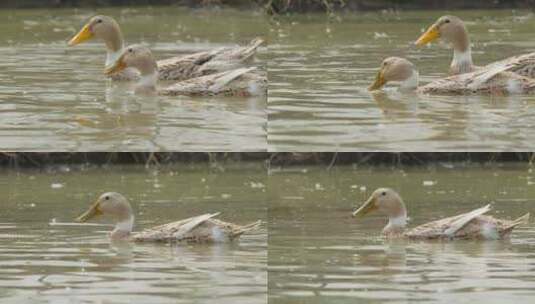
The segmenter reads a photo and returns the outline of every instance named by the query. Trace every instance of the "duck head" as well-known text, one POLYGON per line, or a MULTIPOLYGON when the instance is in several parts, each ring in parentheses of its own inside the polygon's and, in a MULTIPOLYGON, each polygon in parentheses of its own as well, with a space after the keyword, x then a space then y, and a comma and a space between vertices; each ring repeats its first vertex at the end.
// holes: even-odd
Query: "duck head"
POLYGON ((72 37, 68 43, 69 46, 74 46, 79 44, 96 38, 104 41, 109 51, 117 52, 121 50, 123 46, 123 39, 119 24, 111 17, 102 15, 98 15, 91 18, 74 37, 72 37))
POLYGON ((371 195, 366 202, 353 212, 353 217, 363 217, 375 211, 377 211, 388 217, 389 221, 388 225, 383 230, 384 234, 398 233, 404 230, 407 220, 407 213, 405 205, 399 194, 395 191, 389 188, 377 188, 371 195))
POLYGON ((412 63, 406 59, 398 57, 390 57, 383 60, 379 70, 373 83, 369 86, 368 90, 372 91, 380 89, 389 82, 400 82, 400 89, 409 91, 417 88, 418 84, 418 72, 412 63))

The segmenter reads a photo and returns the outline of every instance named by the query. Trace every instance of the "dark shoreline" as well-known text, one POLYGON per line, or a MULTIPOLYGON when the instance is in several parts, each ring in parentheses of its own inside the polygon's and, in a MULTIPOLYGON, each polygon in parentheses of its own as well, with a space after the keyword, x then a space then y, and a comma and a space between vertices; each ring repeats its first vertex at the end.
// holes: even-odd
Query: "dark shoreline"
POLYGON ((227 162, 260 162, 272 168, 277 167, 305 166, 314 165, 330 168, 337 165, 376 166, 394 167, 405 166, 425 166, 443 163, 456 163, 490 165, 501 163, 525 163, 529 166, 535 159, 535 153, 529 152, 509 152, 505 153, 491 152, 471 153, 467 152, 451 153, 434 153, 430 152, 408 153, 367 152, 349 153, 318 152, 308 153, 285 153, 247 152, 226 153, 220 152, 191 152, 177 153, 157 152, 153 153, 145 152, 89 152, 71 153, 65 152, 53 153, 25 152, 19 153, 1 152, 0 157, 0 167, 8 169, 28 168, 43 169, 51 166, 66 165, 92 165, 103 166, 112 164, 123 165, 131 164, 136 165, 143 165, 150 167, 180 163, 184 164, 207 163, 221 165, 227 162))
POLYGON ((347 11, 355 12, 362 11, 397 10, 446 10, 469 9, 535 9, 535 0, 499 0, 495 1, 483 0, 451 0, 447 1, 437 0, 2 0, 0 4, 0 8, 81 8, 86 7, 91 8, 137 6, 155 6, 172 5, 192 8, 221 7, 227 7, 241 9, 263 9, 269 14, 347 11))
POLYGON ((180 6, 192 8, 215 7, 229 7, 241 9, 258 9, 263 7, 265 0, 2 0, 0 3, 0 8, 11 8, 20 9, 39 8, 92 8, 115 7, 152 6, 180 6))
POLYGON ((473 9, 535 9, 535 0, 503 0, 499 1, 477 0, 450 0, 448 1, 436 0, 340 0, 265 0, 268 13, 274 14, 289 13, 317 12, 322 11, 332 12, 337 11, 343 11, 356 12, 363 11, 402 10, 450 10, 473 9))

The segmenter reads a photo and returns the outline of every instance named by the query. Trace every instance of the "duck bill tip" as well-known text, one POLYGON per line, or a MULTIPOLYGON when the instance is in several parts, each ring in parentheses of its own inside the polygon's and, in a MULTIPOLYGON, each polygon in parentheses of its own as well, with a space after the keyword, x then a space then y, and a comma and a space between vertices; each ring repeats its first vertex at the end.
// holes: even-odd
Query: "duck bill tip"
POLYGON ((382 72, 379 72, 376 77, 375 81, 368 87, 368 91, 373 91, 381 89, 386 83, 386 80, 382 72))
POLYGON ((377 207, 374 199, 370 199, 367 201, 358 208, 352 213, 352 217, 363 217, 369 213, 377 209, 377 207))
POLYGON ((75 36, 68 41, 68 46, 74 46, 84 42, 93 38, 94 36, 88 24, 86 24, 75 36))
POLYGON ((127 67, 122 58, 119 58, 117 61, 110 66, 109 66, 104 69, 104 73, 106 76, 110 76, 114 74, 118 73, 125 69, 127 67))
POLYGON ((440 33, 435 25, 433 25, 416 40, 414 44, 417 46, 422 46, 434 41, 440 37, 440 33))
POLYGON ((102 212, 99 208, 98 202, 97 202, 93 204, 90 209, 89 209, 85 212, 79 216, 75 219, 76 222, 83 223, 88 221, 93 218, 102 214, 102 212))

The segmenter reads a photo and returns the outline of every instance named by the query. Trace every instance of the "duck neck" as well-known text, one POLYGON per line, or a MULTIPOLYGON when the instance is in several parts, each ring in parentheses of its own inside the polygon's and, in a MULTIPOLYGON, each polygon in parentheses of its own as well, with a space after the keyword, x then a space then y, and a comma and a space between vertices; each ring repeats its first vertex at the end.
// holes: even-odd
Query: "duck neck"
POLYGON ((156 86, 158 78, 158 73, 157 71, 153 71, 153 72, 145 74, 141 74, 140 80, 138 82, 136 88, 136 93, 153 93, 157 91, 156 86))
POLYGON ((413 91, 418 87, 419 81, 419 75, 418 71, 414 70, 413 70, 410 76, 405 80, 401 82, 399 89, 403 92, 409 92, 413 91))
POLYGON ((104 40, 106 47, 107 51, 106 66, 112 63, 119 57, 122 52, 124 45, 123 37, 121 32, 119 28, 115 28, 109 32, 108 32, 104 40))
POLYGON ((395 235, 402 234, 406 227, 407 223, 407 212, 405 206, 402 201, 399 206, 395 209, 391 209, 388 217, 389 219, 388 223, 383 230, 383 233, 387 235, 395 235))
POLYGON ((452 74, 459 74, 471 72, 473 69, 473 63, 472 59, 470 41, 466 32, 464 31, 456 40, 452 41, 454 52, 452 61, 451 66, 452 74))
POLYGON ((106 61, 105 63, 106 67, 112 65, 120 56, 123 50, 113 51, 109 49, 107 51, 106 61))
POLYGON ((110 237, 113 239, 121 239, 125 238, 129 236, 133 229, 134 219, 134 217, 135 216, 131 215, 125 219, 118 222, 115 226, 114 230, 110 233, 110 237))
POLYGON ((138 61, 135 68, 139 70, 140 74, 140 79, 136 87, 136 93, 152 93, 156 91, 156 87, 158 78, 158 69, 156 61, 151 57, 147 57, 142 60, 138 61))

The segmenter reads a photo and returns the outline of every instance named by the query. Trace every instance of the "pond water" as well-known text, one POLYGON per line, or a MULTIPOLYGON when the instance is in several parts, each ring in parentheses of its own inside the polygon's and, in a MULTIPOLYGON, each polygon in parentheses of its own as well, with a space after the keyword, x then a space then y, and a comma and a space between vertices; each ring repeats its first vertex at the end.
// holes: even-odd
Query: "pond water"
POLYGON ((358 220, 351 217, 351 211, 367 199, 370 193, 377 188, 386 186, 396 189, 405 200, 410 218, 409 226, 469 211, 494 201, 492 215, 503 218, 512 219, 535 210, 535 172, 525 164, 504 166, 468 167, 445 163, 427 168, 336 167, 328 172, 325 168, 308 168, 285 170, 272 170, 268 184, 270 209, 269 238, 269 294, 271 303, 471 303, 531 303, 535 295, 535 229, 532 223, 516 229, 509 241, 497 241, 421 242, 385 241, 380 233, 387 219, 377 214, 358 220))
MULTIPOLYGON (((102 76, 106 50, 101 42, 91 42, 68 48, 66 43, 90 17, 98 13, 113 16, 120 24, 127 43, 144 43, 150 47, 158 59, 226 46, 245 44, 257 36, 265 36, 267 25, 260 12, 229 10, 194 10, 160 6, 156 7, 140 7, 133 9, 109 8, 96 10, 86 9, 21 10, 0 10, 0 99, 0 126, 1 148, 5 150, 44 151, 82 151, 142 151, 173 150, 177 151, 266 150, 266 97, 244 98, 137 97, 132 94, 132 85, 111 83, 102 76)), ((259 50, 256 64, 263 67, 266 48, 259 50)))
MULTIPOLYGON (((535 123, 534 97, 445 97, 411 96, 390 92, 372 95, 366 90, 374 78, 381 61, 388 56, 406 57, 414 63, 420 71, 422 84, 447 75, 453 51, 436 43, 428 48, 417 48, 411 45, 428 26, 446 12, 436 11, 409 12, 338 14, 339 19, 329 22, 324 14, 293 15, 289 18, 282 17, 272 24, 270 31, 269 60, 269 107, 268 140, 270 149, 274 151, 331 151, 335 150, 432 151, 526 150, 535 148, 535 135, 531 131, 535 123)), ((535 15, 527 11, 498 10, 494 11, 447 11, 465 20, 472 40, 474 64, 481 65, 509 56, 531 52, 535 49, 533 30, 535 26, 535 15)))
POLYGON ((231 244, 211 245, 172 246, 157 244, 110 243, 107 235, 109 222, 104 219, 95 222, 103 225, 63 226, 48 224, 52 222, 70 222, 90 205, 101 192, 112 190, 124 193, 130 200, 136 215, 136 230, 208 212, 221 211, 219 219, 243 225, 260 219, 266 222, 265 188, 266 176, 261 164, 242 164, 238 165, 225 165, 224 172, 203 166, 172 166, 157 170, 147 170, 140 166, 111 166, 107 168, 74 168, 62 166, 41 171, 25 170, 19 172, 3 170, 0 176, 0 191, 4 194, 0 216, 0 302, 5 303, 130 303, 134 295, 137 301, 148 303, 198 303, 214 301, 221 303, 267 303, 267 230, 265 226, 256 231, 243 235, 240 241, 231 244))

